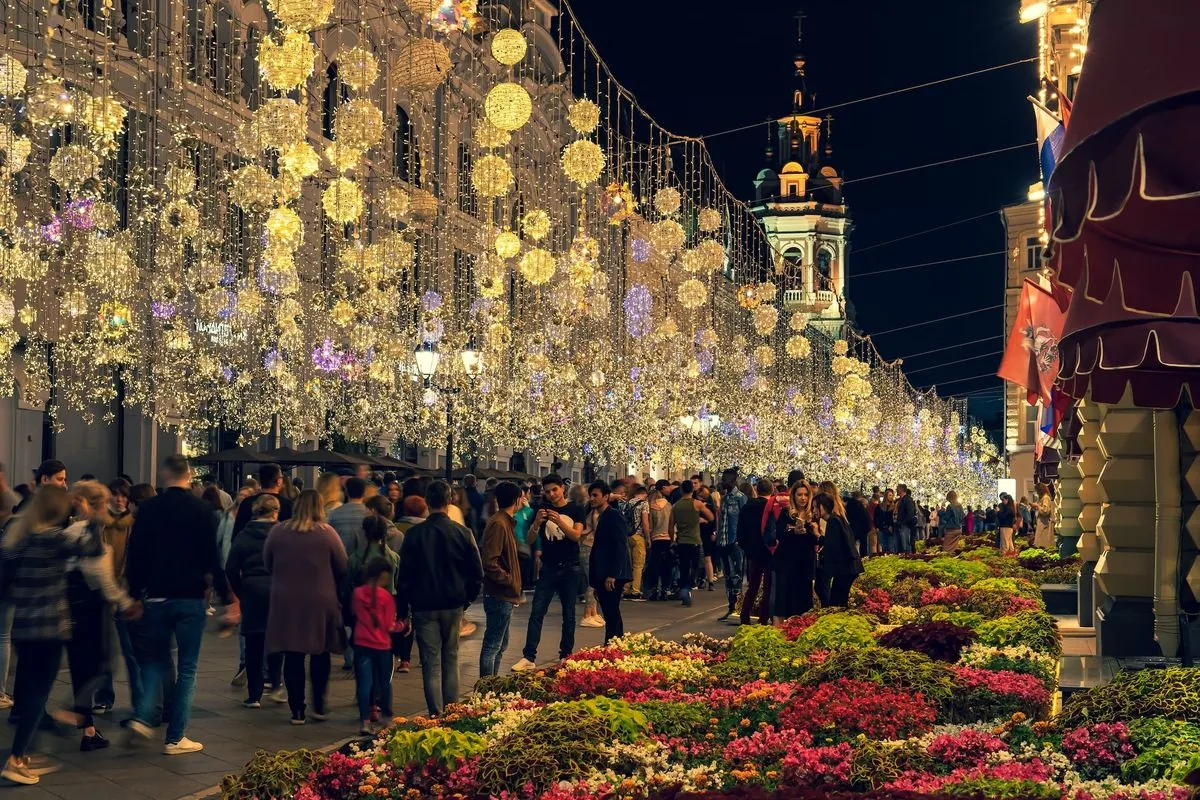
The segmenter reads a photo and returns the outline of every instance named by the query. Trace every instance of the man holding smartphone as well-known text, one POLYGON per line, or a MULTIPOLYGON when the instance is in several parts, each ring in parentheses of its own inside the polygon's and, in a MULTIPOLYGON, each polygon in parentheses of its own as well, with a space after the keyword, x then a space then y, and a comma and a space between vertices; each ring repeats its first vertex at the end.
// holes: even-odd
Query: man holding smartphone
POLYGON ((529 535, 536 538, 533 557, 540 562, 522 659, 511 668, 517 672, 535 669, 544 618, 554 596, 558 595, 563 611, 562 633, 558 656, 563 659, 573 651, 576 620, 575 604, 581 578, 579 541, 583 533, 587 509, 568 502, 564 481, 558 474, 550 474, 542 479, 544 502, 535 515, 529 535))

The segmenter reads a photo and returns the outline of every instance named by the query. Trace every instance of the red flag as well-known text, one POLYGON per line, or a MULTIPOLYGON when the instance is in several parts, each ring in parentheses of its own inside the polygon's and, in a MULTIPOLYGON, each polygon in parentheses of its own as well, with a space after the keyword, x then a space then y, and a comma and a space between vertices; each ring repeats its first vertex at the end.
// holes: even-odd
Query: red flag
POLYGON ((1044 406, 1052 406, 1051 390, 1059 370, 1060 360, 1058 346, 1065 320, 1065 308, 1056 292, 1050 292, 1029 279, 1024 282, 1016 319, 997 376, 1026 389, 1028 393, 1028 402, 1033 406, 1040 398, 1044 406))

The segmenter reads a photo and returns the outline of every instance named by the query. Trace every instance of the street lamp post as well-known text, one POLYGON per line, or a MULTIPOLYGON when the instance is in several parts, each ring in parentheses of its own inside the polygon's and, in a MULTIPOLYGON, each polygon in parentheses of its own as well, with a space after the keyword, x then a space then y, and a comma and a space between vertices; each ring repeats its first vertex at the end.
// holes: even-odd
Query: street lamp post
MULTIPOLYGON (((461 387, 434 383, 433 379, 441 359, 435 342, 423 342, 417 346, 414 353, 417 369, 423 379, 427 391, 436 391, 446 397, 447 442, 446 447, 444 476, 447 483, 452 483, 454 440, 454 399, 462 391, 461 387)), ((482 372, 482 356, 471 339, 459 354, 464 370, 469 377, 474 378, 482 372)))

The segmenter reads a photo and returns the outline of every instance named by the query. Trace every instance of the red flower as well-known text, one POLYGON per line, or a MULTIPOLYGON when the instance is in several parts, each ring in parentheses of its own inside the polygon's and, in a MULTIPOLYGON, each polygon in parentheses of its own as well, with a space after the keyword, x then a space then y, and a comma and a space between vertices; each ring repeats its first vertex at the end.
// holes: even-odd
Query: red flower
POLYGON ((871 682, 843 678, 801 692, 780 713, 780 727, 810 731, 816 740, 849 740, 861 733, 873 739, 899 739, 918 734, 931 728, 936 718, 936 709, 923 694, 894 691, 871 682))

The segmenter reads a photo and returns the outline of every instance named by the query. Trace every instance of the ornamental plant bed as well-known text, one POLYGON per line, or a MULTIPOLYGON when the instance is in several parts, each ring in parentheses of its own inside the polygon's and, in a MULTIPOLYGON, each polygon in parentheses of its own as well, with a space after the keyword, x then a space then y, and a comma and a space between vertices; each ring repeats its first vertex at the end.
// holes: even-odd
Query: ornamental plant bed
MULTIPOLYGON (((484 678, 466 701, 450 706, 439 720, 397 718, 374 738, 324 758, 301 754, 259 754, 243 773, 225 779, 223 798, 290 797, 299 800, 710 800, 758 800, 990 798, 1052 800, 1184 800, 1192 796, 1200 765, 1200 670, 1175 669, 1138 673, 1075 697, 1055 720, 1048 717, 1060 658, 1056 627, 1040 602, 1036 571, 981 551, 953 558, 928 552, 919 558, 884 556, 869 559, 863 586, 853 590, 850 610, 824 609, 771 626, 743 626, 727 641, 689 634, 681 644, 636 633, 579 653, 544 671, 484 678)), ((1032 563, 1054 562, 1038 553, 1032 563)))

